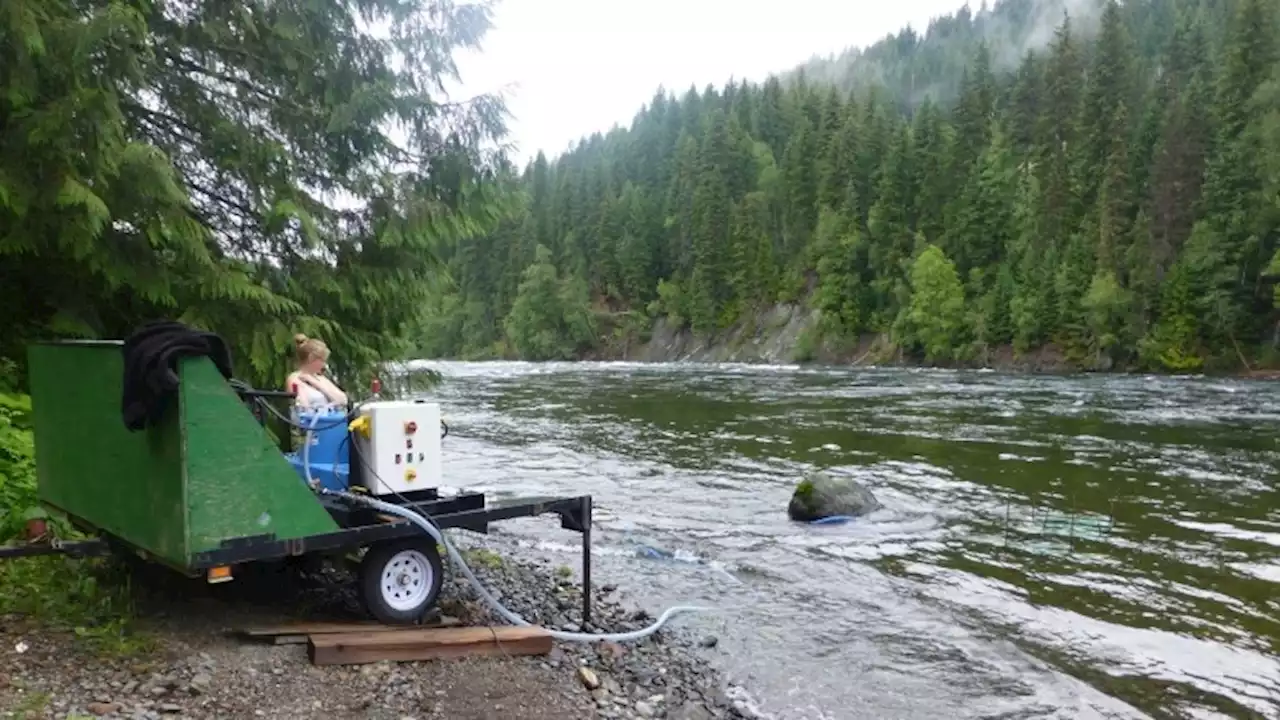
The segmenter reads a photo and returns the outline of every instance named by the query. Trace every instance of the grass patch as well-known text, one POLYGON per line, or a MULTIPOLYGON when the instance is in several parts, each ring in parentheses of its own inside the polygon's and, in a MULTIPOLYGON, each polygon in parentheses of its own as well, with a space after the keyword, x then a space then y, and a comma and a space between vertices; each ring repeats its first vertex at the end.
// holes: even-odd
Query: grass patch
POLYGON ((494 551, 482 548, 468 550, 463 552, 464 557, 469 565, 476 565, 491 569, 497 569, 502 567, 504 563, 503 559, 494 551))
MULTIPOLYGON (((28 618, 43 627, 73 633, 83 648, 101 656, 129 656, 150 651, 154 646, 151 640, 133 629, 134 607, 127 572, 111 561, 54 556, 0 560, 0 614, 14 614, 28 618)), ((29 518, 46 519, 51 534, 70 540, 78 537, 64 518, 45 512, 38 503, 30 397, 4 392, 12 386, 12 370, 0 359, 0 545, 18 541, 29 518)), ((17 713, 20 718, 24 712, 40 712, 35 708, 17 713)), ((23 702, 35 702, 36 696, 30 696, 23 702)))
POLYGON ((34 719, 43 716, 50 700, 50 694, 43 692, 26 694, 14 710, 14 715, 21 720, 34 719))
POLYGON ((135 609, 127 572, 110 561, 55 556, 10 559, 0 564, 0 613, 22 615, 52 630, 72 633, 83 647, 99 656, 127 657, 145 654, 155 649, 154 638, 138 630, 135 623, 135 609))

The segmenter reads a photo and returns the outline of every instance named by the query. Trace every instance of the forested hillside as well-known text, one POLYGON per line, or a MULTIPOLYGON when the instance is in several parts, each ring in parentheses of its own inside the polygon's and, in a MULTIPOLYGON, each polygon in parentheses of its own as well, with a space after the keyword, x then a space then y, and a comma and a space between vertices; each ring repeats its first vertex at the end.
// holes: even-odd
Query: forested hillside
POLYGON ((882 353, 925 362, 985 362, 996 349, 1053 348, 1078 366, 1185 370, 1270 364, 1277 356, 1277 192, 1280 188, 1280 102, 1275 5, 1265 0, 1142 0, 1061 6, 1029 0, 1008 0, 936 21, 923 35, 907 30, 859 53, 821 61, 764 82, 656 93, 627 128, 590 136, 561 158, 538 157, 521 175, 522 200, 495 232, 459 245, 448 260, 455 285, 434 299, 423 351, 435 355, 565 358, 607 352, 615 336, 639 337, 660 316, 708 337, 753 321, 779 301, 821 309, 820 337, 807 337, 797 354, 878 337, 882 353))

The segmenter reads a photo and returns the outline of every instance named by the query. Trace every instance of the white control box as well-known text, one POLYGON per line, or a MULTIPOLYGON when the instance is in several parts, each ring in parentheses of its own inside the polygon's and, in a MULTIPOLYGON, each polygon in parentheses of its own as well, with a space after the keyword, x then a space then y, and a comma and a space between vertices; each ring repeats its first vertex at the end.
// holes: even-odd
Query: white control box
POLYGON ((418 491, 439 487, 442 479, 442 428, 440 408, 437 403, 409 401, 368 402, 360 408, 360 415, 368 417, 370 436, 366 439, 361 432, 352 433, 352 438, 363 464, 359 471, 370 494, 377 496, 418 491))

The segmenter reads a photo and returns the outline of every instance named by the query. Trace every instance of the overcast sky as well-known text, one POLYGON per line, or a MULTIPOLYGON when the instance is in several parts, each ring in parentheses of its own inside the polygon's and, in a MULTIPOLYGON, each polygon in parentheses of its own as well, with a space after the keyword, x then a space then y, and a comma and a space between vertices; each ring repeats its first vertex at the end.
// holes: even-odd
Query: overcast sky
POLYGON ((485 37, 483 54, 457 57, 466 93, 506 90, 512 141, 518 144, 517 157, 522 163, 541 149, 553 157, 579 137, 617 124, 625 125, 660 85, 681 93, 691 85, 722 84, 731 77, 757 80, 800 64, 813 55, 823 55, 852 46, 865 46, 909 24, 922 32, 931 18, 962 7, 963 0, 502 0, 495 11, 494 27, 485 37))

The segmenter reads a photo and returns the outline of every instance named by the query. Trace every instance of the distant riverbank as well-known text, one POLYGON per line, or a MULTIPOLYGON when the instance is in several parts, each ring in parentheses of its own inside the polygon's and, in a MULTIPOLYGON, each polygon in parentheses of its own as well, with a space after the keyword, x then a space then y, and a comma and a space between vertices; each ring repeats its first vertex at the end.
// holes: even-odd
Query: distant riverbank
MULTIPOLYGON (((821 312, 796 304, 781 304, 713 335, 700 334, 663 316, 655 319, 651 327, 641 332, 606 329, 600 346, 582 354, 579 360, 593 361, 674 362, 730 362, 776 364, 808 364, 838 366, 933 367, 995 370, 1001 372, 1062 375, 1100 372, 1172 375, 1176 373, 1115 365, 1102 355, 1086 358, 1073 357, 1061 347, 1051 343, 1020 353, 1010 345, 995 346, 961 361, 926 363, 902 353, 885 334, 865 334, 856 339, 838 339, 824 336, 821 331, 821 312)), ((1251 365, 1202 369, 1185 373, 1269 379, 1280 379, 1280 368, 1262 367, 1250 360, 1251 365)))

